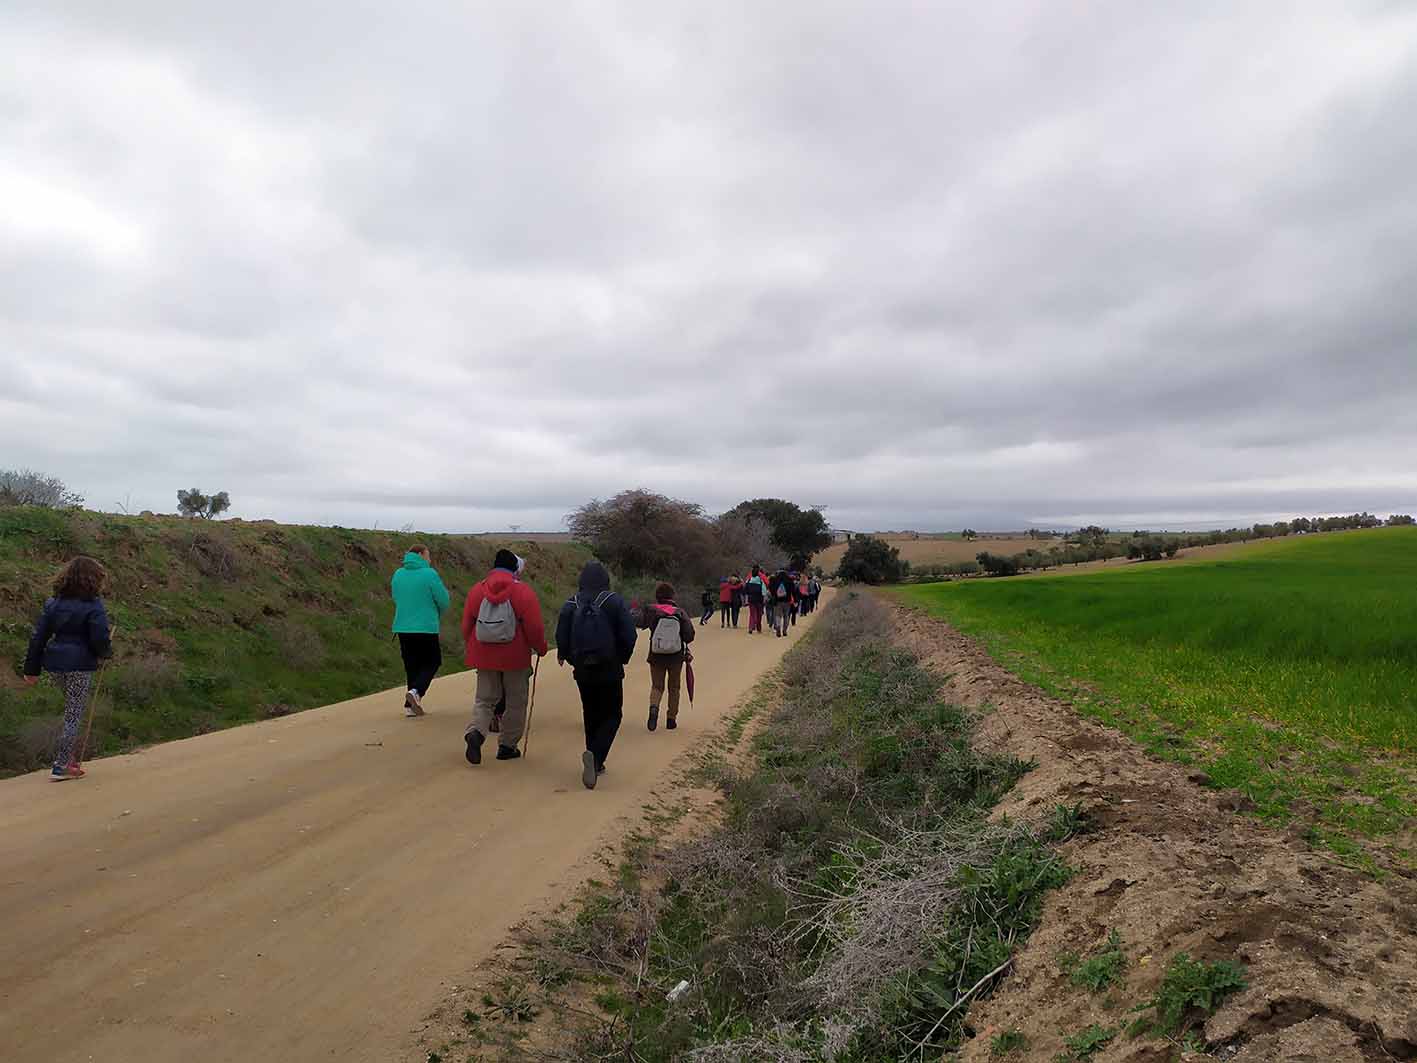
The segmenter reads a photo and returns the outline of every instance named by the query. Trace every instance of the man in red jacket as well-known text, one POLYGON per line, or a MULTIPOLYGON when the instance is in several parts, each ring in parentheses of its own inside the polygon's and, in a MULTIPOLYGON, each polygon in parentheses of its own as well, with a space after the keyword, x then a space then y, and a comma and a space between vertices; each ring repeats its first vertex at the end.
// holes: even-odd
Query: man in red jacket
POLYGON ((481 748, 491 728, 494 710, 504 696, 507 704, 499 735, 498 760, 517 759, 521 754, 518 746, 525 730, 532 655, 545 656, 548 648, 539 601, 532 587, 516 579, 520 559, 506 549, 497 552, 492 572, 472 588, 467 597, 461 627, 466 646, 465 664, 478 670, 473 718, 465 733, 466 759, 473 765, 481 764, 481 748))

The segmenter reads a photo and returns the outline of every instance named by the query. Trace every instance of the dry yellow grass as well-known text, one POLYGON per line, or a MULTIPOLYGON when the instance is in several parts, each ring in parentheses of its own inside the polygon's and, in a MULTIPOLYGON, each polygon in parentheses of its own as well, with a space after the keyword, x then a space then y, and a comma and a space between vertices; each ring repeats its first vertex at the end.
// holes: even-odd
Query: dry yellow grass
MULTIPOLYGON (((1023 536, 997 535, 984 534, 974 541, 966 541, 956 538, 936 538, 886 533, 877 536, 899 550, 901 558, 914 565, 935 564, 949 564, 973 560, 980 551, 1003 554, 1019 553, 1033 547, 1045 550, 1051 545, 1056 545, 1058 540, 1033 540, 1023 536)), ((814 557, 814 562, 829 572, 835 571, 845 553, 846 544, 838 543, 814 557)))

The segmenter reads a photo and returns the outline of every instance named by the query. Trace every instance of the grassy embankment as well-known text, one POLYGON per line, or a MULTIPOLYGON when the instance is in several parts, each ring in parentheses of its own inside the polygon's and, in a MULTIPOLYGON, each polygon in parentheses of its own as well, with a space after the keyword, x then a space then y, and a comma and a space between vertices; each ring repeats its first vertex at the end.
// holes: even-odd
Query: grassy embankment
MULTIPOLYGON (((444 673, 461 670, 460 601, 490 565, 499 543, 482 537, 422 535, 257 523, 214 523, 14 507, 0 509, 0 728, 0 775, 44 766, 62 708, 58 692, 50 683, 27 689, 18 678, 29 633, 57 568, 75 553, 89 553, 107 564, 114 581, 106 603, 120 631, 95 723, 92 749, 106 754, 334 702, 394 686, 403 680, 398 650, 389 632, 393 612, 387 582, 409 544, 425 541, 454 600, 443 624, 444 673)), ((587 554, 574 544, 512 543, 529 560, 528 575, 550 616, 575 584, 577 570, 587 554)))
POLYGON ((593 882, 568 919, 547 929, 498 983, 450 1004, 449 1013, 462 1016, 427 1058, 451 1060, 496 1047, 499 1057, 666 1060, 824 1060, 860 1063, 934 1055, 960 1039, 969 998, 988 993, 1039 916, 1044 893, 1067 879, 1067 868, 1046 843, 1066 837, 1079 824, 1065 809, 1042 825, 988 824, 984 813, 1030 765, 974 750, 964 712, 939 700, 937 679, 888 641, 882 607, 869 597, 842 594, 785 660, 780 673, 726 728, 709 757, 671 792, 681 801, 694 783, 713 782, 724 795, 723 820, 692 841, 666 842, 685 806, 658 809, 645 833, 633 836, 611 882, 593 882), (733 767, 724 754, 738 744, 751 717, 772 704, 744 762, 733 767), (550 1056, 533 1020, 542 1016, 555 1049, 550 1056), (672 1003, 666 996, 682 980, 689 985, 672 1003))
POLYGON ((1000 662, 1092 715, 1125 731, 1153 753, 1202 768, 1216 786, 1237 788, 1253 798, 1260 816, 1284 822, 1297 812, 1313 822, 1312 838, 1356 863, 1372 866, 1372 854, 1381 849, 1401 863, 1413 861, 1412 821, 1417 814, 1417 595, 1417 529, 1391 528, 1278 541, 1226 558, 1172 568, 1166 564, 1064 578, 976 581, 901 588, 898 597, 980 638, 1000 662))

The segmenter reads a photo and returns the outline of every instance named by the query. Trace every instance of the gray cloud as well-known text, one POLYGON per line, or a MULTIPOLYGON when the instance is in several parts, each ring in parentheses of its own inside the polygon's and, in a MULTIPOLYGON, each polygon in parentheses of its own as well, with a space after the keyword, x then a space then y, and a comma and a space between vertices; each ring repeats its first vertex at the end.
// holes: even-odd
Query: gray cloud
POLYGON ((1417 509, 1417 317, 1411 249, 1417 241, 1416 15, 1403 4, 1200 3, 1156 11, 1116 0, 1079 5, 568 4, 523 6, 255 4, 199 19, 177 2, 75 3, 8 3, 0 18, 0 460, 60 474, 100 506, 131 493, 134 505, 169 510, 180 485, 230 490, 239 516, 452 529, 551 526, 583 499, 642 484, 721 508, 765 493, 825 504, 843 527, 1246 521, 1300 511, 1417 509))

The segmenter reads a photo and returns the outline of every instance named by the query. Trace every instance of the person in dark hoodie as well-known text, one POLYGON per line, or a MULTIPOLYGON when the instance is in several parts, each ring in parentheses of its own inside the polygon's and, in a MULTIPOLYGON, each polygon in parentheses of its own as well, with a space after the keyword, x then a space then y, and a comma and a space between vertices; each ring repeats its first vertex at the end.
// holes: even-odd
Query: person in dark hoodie
POLYGON ((770 579, 768 586, 769 599, 774 605, 772 626, 777 637, 786 637, 792 613, 795 609, 796 597, 794 582, 785 570, 779 570, 777 574, 770 579))
POLYGON ((441 617, 450 604, 450 595, 432 565, 428 546, 419 544, 411 547, 404 557, 401 568, 394 573, 391 582, 391 594, 395 604, 395 614, 392 629, 397 635, 406 672, 407 690, 404 701, 405 715, 414 718, 424 715, 422 701, 442 663, 440 640, 441 617))
POLYGON ((633 655, 637 635, 633 619, 621 596, 611 591, 609 573, 601 563, 590 560, 581 571, 577 593, 561 607, 556 634, 558 663, 571 662, 582 701, 586 749, 582 756, 582 782, 587 789, 594 789, 598 776, 605 771, 605 763, 623 717, 623 690, 624 668, 633 655))
POLYGON ((655 589, 655 602, 642 607, 637 625, 651 632, 649 660, 651 676, 651 693, 647 727, 652 733, 657 729, 660 707, 667 684, 668 694, 666 729, 676 730, 682 676, 686 660, 690 659, 688 644, 693 641, 696 633, 688 614, 674 602, 674 588, 668 582, 660 582, 655 589))
POLYGON ((55 782, 81 778, 85 773, 75 758, 75 744, 100 660, 112 656, 112 634, 101 596, 109 578, 103 566, 91 557, 77 556, 62 569, 54 581, 52 597, 47 600, 32 633, 23 669, 26 683, 37 683, 42 670, 54 676, 64 692, 65 705, 62 728, 53 761, 51 777, 55 782))
POLYGON ((481 764, 481 748, 490 729, 497 704, 505 695, 506 707, 499 735, 497 760, 517 759, 521 755, 519 745, 525 729, 533 655, 546 656, 548 648, 540 605, 533 588, 517 579, 519 560, 513 552, 503 549, 498 551, 491 573, 469 591, 460 625, 466 646, 466 664, 478 670, 473 718, 465 732, 466 758, 473 765, 481 764))

